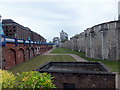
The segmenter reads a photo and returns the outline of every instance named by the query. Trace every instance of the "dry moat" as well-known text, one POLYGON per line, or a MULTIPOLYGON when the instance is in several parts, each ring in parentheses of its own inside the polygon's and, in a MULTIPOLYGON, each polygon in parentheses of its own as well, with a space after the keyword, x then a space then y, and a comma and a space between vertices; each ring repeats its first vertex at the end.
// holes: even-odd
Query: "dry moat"
POLYGON ((49 62, 49 63, 37 69, 36 70, 40 72, 46 72, 51 73, 54 78, 54 82, 58 88, 115 88, 115 74, 114 74, 106 67, 101 63, 95 62, 49 62))

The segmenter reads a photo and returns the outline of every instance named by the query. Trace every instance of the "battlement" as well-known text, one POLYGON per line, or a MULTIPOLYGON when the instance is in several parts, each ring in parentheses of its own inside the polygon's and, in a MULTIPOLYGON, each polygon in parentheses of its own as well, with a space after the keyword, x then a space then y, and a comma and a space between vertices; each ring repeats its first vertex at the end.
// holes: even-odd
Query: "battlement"
POLYGON ((73 36, 70 40, 65 42, 62 47, 74 50, 81 51, 81 52, 85 52, 86 56, 86 57, 98 59, 109 60, 120 60, 120 42, 119 44, 120 40, 120 20, 116 20, 118 21, 112 21, 103 23, 96 25, 92 26, 94 27, 88 28, 78 35, 78 37, 73 36))

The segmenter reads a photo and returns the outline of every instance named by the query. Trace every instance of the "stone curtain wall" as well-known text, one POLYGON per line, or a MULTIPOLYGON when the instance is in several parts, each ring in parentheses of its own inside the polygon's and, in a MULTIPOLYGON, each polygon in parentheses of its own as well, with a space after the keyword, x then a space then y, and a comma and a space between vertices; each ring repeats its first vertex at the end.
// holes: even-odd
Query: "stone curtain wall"
POLYGON ((97 25, 94 26, 85 30, 81 33, 74 36, 68 41, 65 42, 62 47, 70 49, 79 51, 84 52, 85 52, 86 56, 86 57, 98 59, 113 60, 120 60, 120 21, 113 21, 105 23, 104 23, 97 25))

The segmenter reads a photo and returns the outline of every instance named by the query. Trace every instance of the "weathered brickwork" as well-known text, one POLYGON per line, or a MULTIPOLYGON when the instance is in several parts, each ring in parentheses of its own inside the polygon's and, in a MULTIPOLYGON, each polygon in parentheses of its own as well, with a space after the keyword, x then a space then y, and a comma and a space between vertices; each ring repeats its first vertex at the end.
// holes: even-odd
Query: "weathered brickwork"
POLYGON ((115 76, 113 75, 114 76, 110 75, 96 75, 82 74, 78 74, 64 73, 52 73, 52 76, 55 77, 54 80, 54 84, 55 84, 57 88, 61 88, 65 87, 62 85, 65 83, 73 83, 75 84, 75 88, 102 88, 100 89, 105 88, 115 88, 115 76))
POLYGON ((6 43, 6 45, 2 47, 2 53, 3 61, 2 59, 3 64, 2 65, 3 69, 8 69, 14 66, 27 61, 28 60, 38 55, 42 54, 51 49, 52 49, 52 45, 45 45, 47 44, 41 45, 35 45, 31 44, 30 47, 28 44, 24 45, 25 44, 18 44, 16 47, 15 43, 6 43))
POLYGON ((98 59, 109 60, 120 60, 120 21, 113 21, 105 23, 104 23, 97 25, 94 26, 85 30, 83 30, 85 31, 81 33, 77 35, 76 35, 70 39, 71 40, 65 42, 62 47, 74 50, 79 50, 77 51, 85 52, 86 56, 86 57, 98 59))
POLYGON ((92 88, 93 90, 97 90, 97 89, 101 90, 105 89, 103 90, 109 89, 109 88, 114 90, 116 85, 115 84, 115 78, 116 74, 112 73, 108 68, 101 63, 95 62, 50 62, 45 65, 35 70, 41 72, 41 73, 46 72, 51 73, 51 74, 54 78, 54 84, 55 84, 57 88, 69 88, 71 87, 75 89, 75 88, 78 89, 83 89, 87 90, 84 88, 92 88), (66 84, 68 85, 65 85, 66 84))
POLYGON ((40 35, 38 33, 34 32, 27 27, 25 27, 17 23, 10 19, 3 19, 2 22, 2 26, 4 34, 2 36, 2 68, 4 69, 8 69, 14 66, 27 61, 28 60, 38 55, 42 54, 51 49, 52 49, 52 45, 47 43, 46 44, 46 39, 40 35))
POLYGON ((19 39, 30 40, 38 42, 38 41, 42 42, 46 42, 46 39, 37 33, 31 30, 30 28, 26 27, 23 26, 17 23, 10 19, 3 19, 2 21, 3 27, 2 25, 4 32, 5 36, 6 36, 19 39))

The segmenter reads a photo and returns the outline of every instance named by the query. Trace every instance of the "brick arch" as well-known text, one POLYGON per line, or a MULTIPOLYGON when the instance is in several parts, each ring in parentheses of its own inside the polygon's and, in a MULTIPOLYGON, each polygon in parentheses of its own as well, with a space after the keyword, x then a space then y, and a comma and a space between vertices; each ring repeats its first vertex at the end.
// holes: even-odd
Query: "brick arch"
POLYGON ((38 47, 38 55, 40 55, 40 47, 38 47))
POLYGON ((26 48, 25 51, 25 61, 26 61, 30 59, 30 52, 29 48, 26 48))
POLYGON ((25 54, 24 56, 24 51, 21 47, 19 50, 18 48, 17 57, 17 64, 21 63, 25 61, 25 56, 24 58, 25 54))
POLYGON ((8 69, 14 66, 15 66, 16 62, 16 51, 13 49, 8 49, 6 53, 5 68, 6 67, 5 69, 8 69))
POLYGON ((42 44, 40 47, 40 52, 42 55, 44 51, 43 50, 43 49, 44 48, 42 44))
POLYGON ((34 48, 34 55, 37 56, 38 54, 38 49, 36 48, 34 48))
POLYGON ((30 58, 33 58, 34 56, 34 49, 32 47, 30 50, 30 58))
POLYGON ((38 52, 38 56, 40 53, 40 47, 37 48, 38 52))

